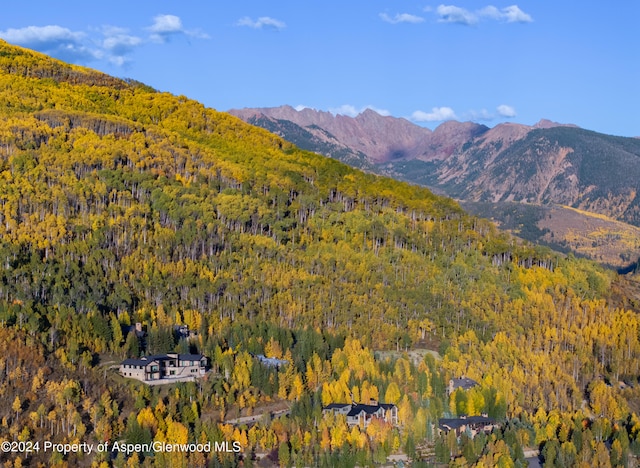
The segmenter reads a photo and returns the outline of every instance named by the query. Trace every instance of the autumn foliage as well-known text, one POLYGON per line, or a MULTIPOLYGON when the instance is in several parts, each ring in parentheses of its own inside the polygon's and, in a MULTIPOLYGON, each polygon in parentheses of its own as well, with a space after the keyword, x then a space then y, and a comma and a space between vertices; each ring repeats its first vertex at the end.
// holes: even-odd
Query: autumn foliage
POLYGON ((384 462, 390 453, 406 452, 414 459, 493 466, 523 460, 523 447, 543 447, 545 460, 561 465, 592 460, 623 465, 638 449, 638 318, 635 312, 616 307, 611 285, 623 280, 594 264, 523 243, 500 232, 487 221, 468 216, 456 204, 425 189, 359 172, 335 161, 300 150, 276 136, 189 100, 61 62, 0 42, 0 440, 9 441, 172 443, 239 442, 242 451, 180 454, 0 454, 0 462, 11 465, 226 466, 249 465, 262 454, 284 466, 355 466, 384 462), (111 369, 123 358, 170 351, 204 353, 212 370, 203 380, 153 388, 120 377, 111 369), (322 414, 323 405, 353 401, 394 403, 398 408, 398 426, 378 419, 366 427, 349 426, 344 417, 322 414), (502 429, 476 439, 437 435, 438 417, 483 413, 500 420, 502 429), (445 392, 448 380, 465 374, 480 384, 469 391, 445 392), (261 354, 287 363, 274 368, 255 358, 261 354), (175 333, 174 326, 185 324, 194 334, 188 340, 175 333), (136 321, 147 331, 143 340, 130 331, 136 321), (249 424, 237 418, 259 416, 249 424))

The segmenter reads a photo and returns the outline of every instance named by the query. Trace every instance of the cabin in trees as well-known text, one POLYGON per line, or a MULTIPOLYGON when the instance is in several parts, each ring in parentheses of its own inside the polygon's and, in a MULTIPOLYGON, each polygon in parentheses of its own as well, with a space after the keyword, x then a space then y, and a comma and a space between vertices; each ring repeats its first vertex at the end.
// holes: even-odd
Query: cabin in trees
POLYGON ((379 403, 372 399, 369 404, 355 403, 333 403, 323 408, 323 414, 332 413, 346 415, 348 426, 354 426, 358 425, 362 427, 366 428, 375 417, 396 426, 398 422, 398 410, 395 404, 389 404, 379 403))
POLYGON ((169 353, 164 354, 146 356, 139 359, 127 359, 121 362, 119 370, 121 375, 128 378, 133 378, 144 382, 148 382, 162 380, 167 380, 168 384, 172 379, 181 380, 200 377, 206 373, 207 358, 200 354, 187 354, 169 353))
POLYGON ((469 378, 464 376, 454 379, 450 379, 449 384, 447 390, 448 395, 452 394, 459 388, 466 391, 478 385, 477 382, 469 378))
POLYGON ((484 415, 480 416, 461 416, 460 418, 456 418, 446 419, 448 418, 439 419, 438 426, 438 432, 446 434, 454 430, 456 437, 458 437, 465 432, 472 438, 480 432, 490 433, 497 426, 495 420, 484 415))
POLYGON ((274 368, 279 368, 288 365, 289 361, 288 360, 273 358, 269 358, 261 354, 255 356, 258 361, 262 364, 267 367, 274 368))

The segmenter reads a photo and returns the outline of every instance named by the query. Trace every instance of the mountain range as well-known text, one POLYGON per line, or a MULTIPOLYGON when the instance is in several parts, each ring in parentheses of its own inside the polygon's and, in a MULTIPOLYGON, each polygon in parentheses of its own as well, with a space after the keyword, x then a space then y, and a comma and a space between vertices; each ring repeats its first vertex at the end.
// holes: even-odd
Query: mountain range
MULTIPOLYGON (((303 148, 336 158, 360 168, 429 187, 435 191, 471 204, 465 206, 472 211, 478 202, 494 204, 493 211, 498 222, 503 222, 504 203, 515 202, 532 205, 537 214, 525 220, 525 232, 534 232, 543 215, 536 207, 557 205, 606 216, 617 221, 640 227, 640 198, 638 194, 640 175, 640 139, 607 135, 543 119, 533 126, 505 122, 492 128, 477 123, 449 121, 432 130, 414 124, 405 119, 381 115, 369 109, 354 117, 307 109, 297 110, 289 106, 234 110, 229 111, 247 122, 273 132, 303 148)), ((607 259, 607 263, 620 265, 640 247, 632 242, 607 259)), ((569 243, 566 239, 547 240, 556 246, 569 243)), ((541 234, 530 240, 542 240, 541 234)))

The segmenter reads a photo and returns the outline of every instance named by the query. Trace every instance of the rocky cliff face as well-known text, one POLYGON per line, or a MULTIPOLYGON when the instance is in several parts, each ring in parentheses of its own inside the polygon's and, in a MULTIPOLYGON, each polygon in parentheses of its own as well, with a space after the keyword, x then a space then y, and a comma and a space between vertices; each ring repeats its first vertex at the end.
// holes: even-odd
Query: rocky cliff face
POLYGON ((577 128, 567 127, 536 128, 530 129, 513 128, 505 135, 499 125, 482 137, 469 142, 464 150, 459 150, 438 167, 437 184, 446 188, 448 193, 464 200, 483 201, 513 201, 543 204, 561 204, 600 214, 640 226, 640 201, 637 196, 637 189, 640 184, 640 144, 633 139, 607 136, 577 128))

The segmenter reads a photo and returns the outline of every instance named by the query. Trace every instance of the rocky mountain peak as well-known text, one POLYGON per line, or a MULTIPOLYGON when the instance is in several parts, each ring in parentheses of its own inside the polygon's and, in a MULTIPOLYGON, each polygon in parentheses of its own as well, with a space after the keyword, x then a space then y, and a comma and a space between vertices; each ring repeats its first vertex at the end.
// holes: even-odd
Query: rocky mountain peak
POLYGON ((418 126, 405 119, 381 115, 373 109, 366 109, 356 117, 352 117, 340 114, 335 115, 329 112, 306 108, 297 110, 290 106, 271 108, 231 110, 229 112, 247 121, 253 116, 259 114, 272 118, 290 121, 303 128, 309 130, 319 127, 328 133, 327 140, 333 137, 356 152, 366 154, 372 162, 379 163, 398 159, 415 158, 432 133, 430 129, 418 126))
POLYGON ((579 128, 579 127, 573 124, 564 124, 556 122, 546 119, 542 119, 536 123, 533 127, 533 128, 540 129, 546 129, 556 127, 566 127, 579 128))

